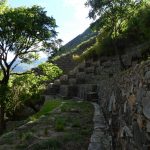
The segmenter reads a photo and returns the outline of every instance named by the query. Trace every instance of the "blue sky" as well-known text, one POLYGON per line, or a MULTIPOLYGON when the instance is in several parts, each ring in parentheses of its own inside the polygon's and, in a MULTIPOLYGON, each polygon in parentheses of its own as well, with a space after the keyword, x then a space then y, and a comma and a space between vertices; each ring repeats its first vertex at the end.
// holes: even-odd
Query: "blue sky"
POLYGON ((44 7, 47 12, 47 15, 52 16, 56 19, 56 22, 59 27, 57 29, 58 33, 59 31, 58 37, 62 39, 64 41, 63 45, 64 44, 68 42, 79 34, 83 32, 89 25, 91 21, 87 18, 89 9, 85 7, 84 4, 87 1, 85 0, 8 0, 9 5, 13 7, 24 6, 40 5, 40 6, 44 7))

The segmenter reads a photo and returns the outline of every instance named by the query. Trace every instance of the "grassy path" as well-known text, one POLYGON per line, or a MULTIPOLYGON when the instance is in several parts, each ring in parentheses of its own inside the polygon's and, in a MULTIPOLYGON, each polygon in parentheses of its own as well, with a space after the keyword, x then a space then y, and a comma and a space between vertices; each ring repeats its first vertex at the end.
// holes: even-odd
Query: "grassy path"
POLYGON ((66 101, 58 100, 49 100, 51 101, 46 101, 41 110, 41 111, 29 118, 29 123, 14 130, 0 137, 0 150, 36 150, 87 150, 90 141, 90 137, 92 133, 93 129, 93 120, 92 122, 94 109, 91 103, 71 100, 66 101))

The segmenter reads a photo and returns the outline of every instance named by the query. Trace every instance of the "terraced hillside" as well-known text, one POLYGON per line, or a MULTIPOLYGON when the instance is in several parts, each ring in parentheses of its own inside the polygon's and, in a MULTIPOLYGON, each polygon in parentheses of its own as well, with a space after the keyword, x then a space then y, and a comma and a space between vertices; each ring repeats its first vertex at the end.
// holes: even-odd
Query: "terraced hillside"
POLYGON ((82 53, 88 48, 93 45, 96 41, 96 37, 97 33, 90 31, 92 30, 88 28, 86 31, 79 35, 68 43, 62 47, 60 52, 58 52, 56 56, 52 58, 49 59, 49 61, 51 61, 60 67, 64 72, 64 73, 68 73, 71 70, 76 66, 80 63, 79 62, 75 62, 73 59, 73 55, 80 55, 82 53))

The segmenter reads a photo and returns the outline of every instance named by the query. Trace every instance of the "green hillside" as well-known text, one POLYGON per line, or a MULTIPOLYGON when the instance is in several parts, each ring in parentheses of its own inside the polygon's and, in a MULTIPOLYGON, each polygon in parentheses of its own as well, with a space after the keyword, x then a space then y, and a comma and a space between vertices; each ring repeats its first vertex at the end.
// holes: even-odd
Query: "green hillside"
POLYGON ((87 28, 84 32, 76 37, 60 48, 60 49, 52 59, 55 59, 55 57, 59 57, 59 56, 67 54, 77 50, 76 48, 82 43, 88 41, 88 40, 93 38, 97 36, 97 32, 93 32, 90 28, 87 28))

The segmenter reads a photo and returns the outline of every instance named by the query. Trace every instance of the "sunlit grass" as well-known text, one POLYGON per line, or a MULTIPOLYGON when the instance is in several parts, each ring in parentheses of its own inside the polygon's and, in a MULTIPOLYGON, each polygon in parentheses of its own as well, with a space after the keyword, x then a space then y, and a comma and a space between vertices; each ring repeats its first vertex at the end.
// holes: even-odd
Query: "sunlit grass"
POLYGON ((50 101, 46 101, 43 106, 39 112, 32 116, 31 116, 29 120, 31 121, 35 121, 41 117, 41 116, 45 115, 53 110, 61 105, 62 101, 60 100, 48 100, 50 101))

